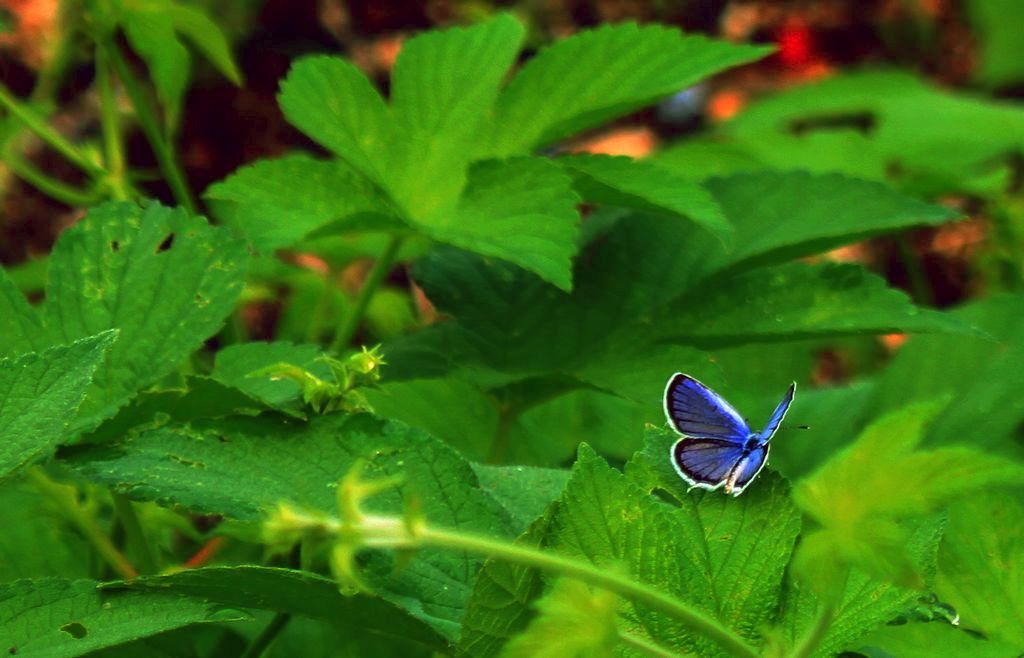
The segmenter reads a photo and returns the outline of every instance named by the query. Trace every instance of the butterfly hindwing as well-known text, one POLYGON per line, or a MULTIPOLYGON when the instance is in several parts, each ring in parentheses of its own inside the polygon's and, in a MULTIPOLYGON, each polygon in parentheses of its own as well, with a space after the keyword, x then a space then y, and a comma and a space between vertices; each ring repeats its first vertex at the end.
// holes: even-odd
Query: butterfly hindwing
POLYGON ((743 446, 727 440, 708 438, 682 438, 672 446, 672 462, 678 474, 692 486, 708 489, 715 489, 723 485, 730 472, 743 454, 743 446))
POLYGON ((727 492, 737 497, 763 468, 766 464, 769 448, 768 443, 763 443, 754 448, 736 464, 734 472, 727 480, 732 485, 726 485, 727 492))
POLYGON ((713 438, 737 443, 741 446, 751 433, 749 427, 732 406, 712 390, 693 378, 681 373, 677 373, 670 378, 666 387, 664 404, 667 417, 674 429, 685 436, 697 438, 713 438))

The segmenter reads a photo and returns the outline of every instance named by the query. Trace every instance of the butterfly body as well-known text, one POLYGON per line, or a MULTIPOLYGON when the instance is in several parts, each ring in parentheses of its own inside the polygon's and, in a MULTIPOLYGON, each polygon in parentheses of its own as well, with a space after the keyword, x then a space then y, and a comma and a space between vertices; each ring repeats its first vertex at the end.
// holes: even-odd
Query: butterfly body
POLYGON ((665 412, 671 426, 683 436, 671 447, 671 461, 676 471, 691 487, 712 490, 723 488, 724 492, 738 497, 763 468, 767 461, 770 440, 781 423, 795 395, 795 383, 791 385, 762 431, 755 433, 730 404, 709 388, 688 375, 677 373, 668 380, 665 392, 665 412))

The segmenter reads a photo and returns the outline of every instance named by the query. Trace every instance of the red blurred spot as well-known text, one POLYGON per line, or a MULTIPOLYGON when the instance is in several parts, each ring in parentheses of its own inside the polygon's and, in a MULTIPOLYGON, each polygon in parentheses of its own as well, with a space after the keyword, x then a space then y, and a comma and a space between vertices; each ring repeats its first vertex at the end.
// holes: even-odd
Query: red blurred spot
POLYGON ((902 333, 895 333, 893 334, 887 334, 880 337, 880 340, 885 347, 891 352, 896 350, 905 343, 907 339, 907 335, 902 333))
POLYGON ((812 34, 807 24, 801 17, 791 17, 786 19, 781 28, 778 39, 779 57, 783 64, 788 68, 800 68, 811 63, 815 58, 815 53, 812 34))

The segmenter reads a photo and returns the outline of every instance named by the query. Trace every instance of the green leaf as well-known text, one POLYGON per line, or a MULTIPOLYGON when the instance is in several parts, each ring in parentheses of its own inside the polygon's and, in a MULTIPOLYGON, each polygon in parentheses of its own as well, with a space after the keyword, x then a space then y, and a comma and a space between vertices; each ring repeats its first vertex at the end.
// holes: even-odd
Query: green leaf
POLYGON ((662 324, 666 329, 663 339, 699 345, 721 345, 833 335, 904 332, 933 332, 972 333, 973 328, 946 314, 914 306, 905 293, 888 287, 883 279, 857 265, 828 263, 816 265, 792 263, 765 270, 759 270, 719 280, 712 291, 699 289, 671 304, 665 311, 662 324), (737 305, 737 300, 750 300, 747 304, 737 305))
MULTIPOLYGON (((837 596, 834 617, 812 655, 819 658, 831 657, 845 649, 857 646, 861 638, 906 614, 927 595, 923 592, 874 578, 857 569, 851 569, 837 596)), ((821 605, 813 587, 795 580, 791 571, 785 582, 777 627, 785 642, 792 646, 799 642, 815 624, 821 605)), ((922 574, 926 583, 932 583, 936 568, 936 556, 944 525, 942 518, 929 518, 908 528, 908 538, 906 548, 908 559, 915 572, 922 574)))
MULTIPOLYGON (((650 477, 622 476, 584 445, 554 516, 546 543, 552 549, 609 568, 626 568, 631 576, 709 612, 744 637, 756 639, 776 606, 783 569, 799 526, 799 518, 788 502, 782 482, 772 477, 737 501, 721 496, 686 496, 675 478, 681 509, 669 505, 647 494, 655 485, 650 477), (664 537, 676 538, 665 543, 664 537)), ((639 606, 624 603, 624 614, 631 624, 660 644, 686 651, 711 648, 673 620, 639 606)), ((641 456, 633 467, 649 475, 663 463, 669 469, 667 446, 662 459, 649 465, 641 456)))
POLYGON ((209 187, 204 196, 213 201, 218 215, 245 235, 259 251, 268 252, 293 245, 317 230, 328 225, 350 228, 387 228, 397 224, 387 197, 365 177, 345 162, 336 160, 321 160, 298 154, 276 159, 264 159, 239 169, 227 178, 209 187))
POLYGON ((577 191, 585 201, 685 217, 706 229, 728 245, 732 236, 732 228, 710 193, 699 184, 676 176, 650 163, 623 157, 581 154, 557 158, 556 162, 574 175, 577 191))
POLYGON ((484 255, 501 258, 533 272, 563 290, 570 290, 572 286, 572 258, 576 251, 577 225, 579 219, 576 209, 577 198, 571 187, 571 180, 552 162, 538 158, 518 158, 502 161, 486 161, 474 164, 469 172, 465 191, 454 213, 436 217, 421 227, 429 235, 440 241, 484 255))
POLYGON ((377 390, 366 390, 365 395, 375 413, 383 417, 395 419, 422 429, 450 444, 471 459, 486 460, 498 423, 498 410, 495 402, 474 384, 454 377, 441 379, 418 379, 394 382, 384 381, 377 390))
MULTIPOLYGON (((544 581, 540 572, 507 561, 490 559, 486 562, 477 576, 462 627, 458 647, 459 651, 474 658, 491 658, 500 654, 502 648, 508 640, 525 629, 533 614, 530 604, 543 594, 544 581)), ((538 519, 516 540, 516 544, 533 548, 542 547, 556 510, 556 504, 552 504, 544 516, 538 519)))
POLYGON ((490 144, 481 149, 485 155, 507 156, 531 151, 659 100, 721 70, 758 59, 769 52, 768 48, 732 44, 695 35, 685 36, 677 30, 663 26, 623 23, 581 32, 545 48, 518 73, 499 98, 496 107, 490 144))
POLYGON ((145 62, 148 68, 159 98, 167 114, 169 125, 177 124, 181 111, 181 105, 190 74, 191 59, 187 49, 176 37, 174 20, 166 10, 171 3, 163 0, 147 3, 123 3, 119 22, 131 47, 145 62))
POLYGON ((976 636, 957 627, 940 620, 931 622, 912 622, 904 624, 883 626, 862 638, 849 648, 870 658, 932 658, 939 646, 945 655, 954 656, 969 656, 973 658, 1005 658, 1016 654, 1014 647, 1010 644, 995 640, 987 640, 976 636))
POLYGON ((187 598, 170 592, 107 592, 98 590, 99 582, 85 580, 71 581, 53 578, 20 580, 0 585, 0 628, 4 629, 4 648, 13 655, 77 656, 192 624, 238 621, 250 618, 247 613, 199 599, 187 598))
MULTIPOLYGON (((877 70, 848 73, 791 89, 752 104, 715 134, 713 158, 728 157, 732 165, 740 164, 716 147, 722 145, 754 163, 755 168, 800 169, 838 172, 858 177, 889 178, 895 184, 930 195, 971 189, 1003 161, 1008 153, 1019 150, 1024 142, 1024 114, 1015 105, 937 90, 907 72, 877 70), (968 135, 957 129, 962 125, 977 126, 968 135)), ((700 146, 689 158, 700 157, 700 146)))
POLYGON ((41 321, 36 310, 29 305, 25 297, 8 276, 4 269, 0 267, 0 357, 17 355, 46 348, 45 337, 41 321))
POLYGON ((570 476, 569 471, 562 469, 521 466, 494 466, 474 463, 473 468, 482 488, 488 490, 509 512, 521 527, 526 527, 543 515, 545 511, 559 496, 570 476))
POLYGON ((867 428, 857 440, 798 485, 792 497, 799 507, 823 527, 803 539, 796 572, 822 588, 824 593, 842 583, 821 580, 816 575, 832 561, 838 566, 853 565, 876 577, 912 587, 922 585, 905 553, 908 531, 901 521, 935 511, 958 497, 992 486, 1024 484, 1024 466, 1004 458, 965 448, 942 448, 929 451, 915 450, 923 437, 925 428, 942 407, 942 401, 912 405, 882 417, 867 428))
POLYGON ((949 403, 936 419, 924 443, 933 446, 963 444, 1020 454, 1015 434, 1024 418, 1024 403, 1018 393, 1024 385, 1024 296, 1003 294, 976 301, 951 311, 951 315, 986 332, 985 337, 941 335, 913 336, 897 353, 891 363, 881 375, 869 405, 870 414, 883 414, 910 402, 948 395, 949 403))
POLYGON ((517 55, 524 35, 524 27, 509 14, 500 14, 494 18, 470 27, 425 32, 405 42, 393 68, 391 98, 394 133, 389 149, 387 183, 395 198, 409 216, 421 221, 450 212, 465 183, 466 167, 476 144, 480 142, 482 122, 488 117, 504 78, 517 55))
MULTIPOLYGON (((9 480, 0 485, 0 527, 6 528, 0 535, 0 584, 22 578, 39 578, 49 576, 84 578, 89 574, 89 546, 83 537, 71 531, 54 505, 36 490, 22 481, 9 480)), ((0 644, 0 650, 7 648, 0 644)))
POLYGON ((948 530, 939 551, 939 572, 935 589, 942 600, 950 603, 959 614, 964 628, 980 632, 992 640, 1008 643, 1015 651, 1003 655, 1024 652, 1024 582, 1020 577, 1024 564, 1024 509, 1019 492, 1012 495, 988 493, 962 499, 950 508, 948 530))
POLYGON ((339 156, 355 169, 377 184, 385 184, 383 155, 390 139, 388 107, 378 92, 362 72, 353 64, 335 57, 313 56, 301 59, 294 64, 282 84, 278 99, 287 120, 319 144, 339 156))
POLYGON ((980 62, 974 69, 974 77, 988 87, 999 87, 1024 80, 1024 67, 1021 62, 1024 57, 1024 47, 1012 27, 1024 21, 1024 14, 1020 4, 1009 0, 969 0, 966 4, 966 12, 978 38, 980 49, 980 62))
POLYGON ((902 195, 881 184, 850 179, 836 174, 814 175, 799 172, 791 173, 762 172, 709 180, 706 184, 736 231, 734 251, 716 258, 702 253, 709 262, 709 271, 726 267, 736 269, 781 262, 820 252, 877 235, 918 226, 943 223, 957 218, 959 213, 902 195))
POLYGON ((168 14, 177 32, 186 36, 227 79, 237 86, 242 85, 242 77, 232 55, 226 38, 219 26, 202 11, 194 7, 175 3, 170 3, 160 10, 168 14))
POLYGON ((329 366, 318 358, 323 357, 323 349, 317 345, 296 345, 286 342, 250 342, 227 347, 217 353, 212 377, 226 385, 237 389, 269 406, 299 417, 304 417, 306 406, 302 401, 301 389, 297 383, 288 379, 273 379, 269 374, 253 375, 259 371, 280 364, 294 365, 326 381, 332 381, 332 374, 329 366))
MULTIPOLYGON (((439 526, 495 536, 513 536, 517 530, 507 511, 486 491, 480 487, 470 465, 444 443, 398 423, 381 421, 366 414, 318 416, 305 424, 264 415, 257 417, 195 422, 189 427, 167 427, 146 432, 119 445, 72 450, 66 455, 67 463, 89 480, 106 485, 133 498, 181 505, 197 512, 222 514, 236 519, 256 521, 281 502, 333 514, 337 513, 336 484, 360 457, 382 474, 404 474, 404 494, 415 496, 425 517, 439 526)), ((396 573, 386 560, 374 561, 375 586, 384 598, 404 608, 449 639, 456 636, 474 575, 483 559, 460 553, 424 550, 396 573)), ((404 509, 403 495, 395 491, 379 497, 379 511, 400 515, 404 509)))
POLYGON ((141 389, 152 384, 175 369, 210 336, 215 334, 233 308, 243 285, 248 256, 245 243, 232 237, 226 229, 211 227, 201 217, 189 217, 185 211, 148 203, 141 208, 134 203, 113 202, 94 207, 85 219, 63 233, 52 251, 43 316, 52 342, 65 343, 115 327, 121 333, 106 362, 96 372, 92 386, 80 412, 79 426, 86 428, 110 416, 141 389))
POLYGON ((57 445, 71 437, 68 427, 75 416, 96 370, 115 339, 116 332, 109 331, 63 346, 51 348, 41 353, 29 353, 17 358, 0 360, 0 482, 19 469, 50 455, 57 445))
POLYGON ((616 619, 617 615, 618 598, 614 593, 594 589, 579 580, 561 579, 535 604, 538 614, 522 633, 513 638, 505 647, 501 654, 503 658, 560 658, 566 656, 586 656, 596 658, 612 658, 619 641, 616 619))
POLYGON ((644 448, 627 463, 626 476, 647 491, 660 490, 672 497, 680 508, 670 511, 676 527, 672 535, 679 546, 681 562, 676 567, 687 590, 686 598, 702 604, 727 625, 749 639, 759 638, 763 625, 772 619, 779 601, 783 573, 801 526, 800 515, 789 499, 789 484, 770 471, 765 472, 738 498, 733 499, 719 492, 689 491, 690 486, 679 477, 671 463, 671 447, 680 437, 673 432, 648 426, 644 448))
POLYGON ((355 634, 364 634, 403 640, 408 647, 421 648, 425 646, 442 650, 444 643, 428 626, 380 598, 369 596, 345 596, 341 594, 335 581, 310 572, 250 565, 192 569, 166 575, 142 577, 129 581, 102 585, 103 592, 167 593, 190 599, 206 601, 228 608, 241 609, 260 609, 305 616, 331 621, 355 634))

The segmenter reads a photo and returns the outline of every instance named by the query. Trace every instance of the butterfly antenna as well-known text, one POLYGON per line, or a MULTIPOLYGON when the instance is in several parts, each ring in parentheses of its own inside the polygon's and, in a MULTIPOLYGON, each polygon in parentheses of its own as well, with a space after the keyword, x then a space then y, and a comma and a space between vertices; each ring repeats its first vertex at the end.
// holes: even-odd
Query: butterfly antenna
POLYGON ((779 427, 777 431, 788 430, 793 430, 797 429, 804 430, 808 430, 812 428, 807 425, 783 425, 785 426, 779 427))

